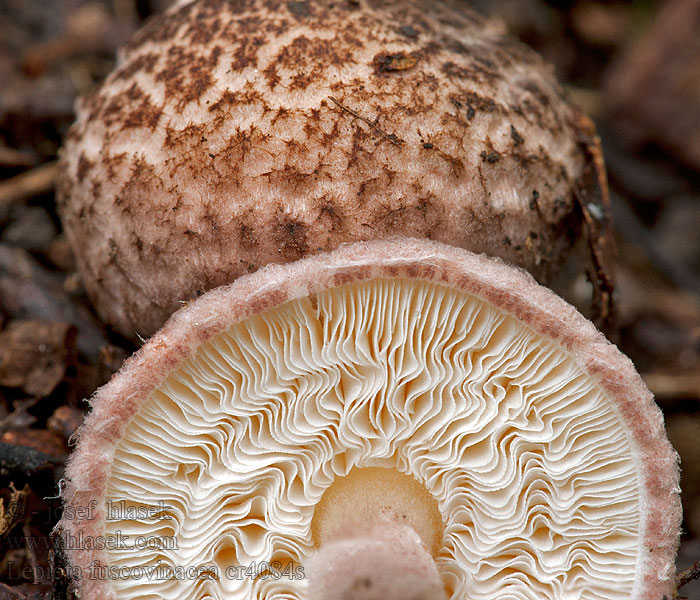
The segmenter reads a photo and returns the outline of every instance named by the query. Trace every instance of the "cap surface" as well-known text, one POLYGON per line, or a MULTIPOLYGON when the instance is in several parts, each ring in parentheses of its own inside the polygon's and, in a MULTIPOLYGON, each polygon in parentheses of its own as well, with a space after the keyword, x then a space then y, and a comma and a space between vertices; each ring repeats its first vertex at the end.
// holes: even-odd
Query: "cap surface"
POLYGON ((346 242, 402 235, 428 238, 505 258, 544 278, 556 271, 580 231, 581 215, 573 195, 578 185, 592 200, 595 177, 581 181, 585 169, 598 170, 590 154, 598 150, 591 123, 565 98, 550 69, 533 51, 504 35, 500 27, 470 11, 463 2, 342 0, 337 2, 254 0, 199 0, 180 4, 150 22, 122 52, 118 67, 98 90, 79 104, 77 120, 66 140, 58 189, 58 207, 88 293, 103 318, 129 337, 152 334, 182 302, 270 263, 287 262, 346 242))
MULTIPOLYGON (((272 265, 207 294, 181 310, 92 398, 93 409, 80 431, 78 447, 67 467, 66 515, 60 523, 74 570, 124 574, 139 568, 208 566, 198 577, 153 579, 114 576, 83 577, 77 584, 82 598, 199 598, 203 596, 235 598, 306 597, 305 578, 230 575, 228 569, 262 564, 293 565, 292 574, 317 550, 313 536, 314 508, 338 479, 365 467, 392 469, 415 479, 435 500, 442 516, 441 546, 433 555, 447 595, 456 598, 551 598, 656 600, 671 593, 680 522, 677 458, 666 437, 661 414, 632 364, 573 308, 522 272, 501 262, 437 243, 406 238, 353 244, 288 265, 272 265), (69 542, 121 535, 176 542, 135 552, 128 547, 102 548, 69 542), (149 519, 128 514, 109 514, 110 506, 160 511, 149 519), (93 506, 89 519, 73 519, 79 506, 93 506)), ((391 503, 391 485, 383 495, 391 503)))

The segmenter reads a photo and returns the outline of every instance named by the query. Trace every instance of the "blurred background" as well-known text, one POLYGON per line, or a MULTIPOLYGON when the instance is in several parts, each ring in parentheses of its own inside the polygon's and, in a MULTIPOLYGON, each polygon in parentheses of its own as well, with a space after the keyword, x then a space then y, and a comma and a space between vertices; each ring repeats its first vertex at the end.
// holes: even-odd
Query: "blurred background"
MULTIPOLYGON (((55 210, 53 195, 58 148, 73 118, 73 100, 98 84, 112 68, 116 50, 147 17, 168 7, 168 0, 0 0, 0 499, 0 599, 66 599, 66 578, 61 569, 61 551, 49 534, 60 514, 59 483, 71 438, 87 407, 83 399, 104 383, 134 349, 130 343, 105 330, 87 302, 55 210)), ((616 277, 616 321, 609 335, 635 363, 665 413, 669 435, 682 460, 684 535, 677 567, 681 572, 700 558, 700 0, 638 0, 628 1, 462 0, 480 12, 504 20, 510 32, 538 51, 551 63, 571 96, 596 121, 606 157, 617 246, 616 277)), ((575 284, 568 296, 586 312, 591 287, 583 280, 575 284)), ((700 581, 683 585, 679 596, 700 600, 700 581)))

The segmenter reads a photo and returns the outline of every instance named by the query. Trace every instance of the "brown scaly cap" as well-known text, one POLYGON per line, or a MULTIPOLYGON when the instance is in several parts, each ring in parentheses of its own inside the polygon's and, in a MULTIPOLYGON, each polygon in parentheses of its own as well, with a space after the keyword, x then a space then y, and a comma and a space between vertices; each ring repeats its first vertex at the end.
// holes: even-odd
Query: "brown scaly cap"
MULTIPOLYGON (((655 600, 671 594, 681 515, 679 496, 677 457, 665 435, 662 415, 630 361, 613 346, 577 311, 524 272, 508 266, 503 262, 434 242, 401 238, 345 245, 331 253, 325 253, 287 265, 270 265, 227 286, 215 289, 174 314, 163 328, 125 364, 119 373, 92 398, 92 411, 79 432, 79 444, 67 467, 66 507, 97 506, 91 520, 63 519, 57 527, 70 539, 102 535, 104 526, 103 508, 112 458, 128 424, 151 393, 174 368, 190 357, 201 344, 238 322, 286 302, 335 287, 378 278, 405 278, 433 282, 476 296, 512 316, 574 357, 576 363, 607 395, 625 431, 637 467, 639 492, 639 549, 635 577, 634 600, 655 600)), ((71 564, 87 572, 95 560, 104 564, 106 555, 98 549, 69 550, 71 564)), ((77 583, 83 600, 110 597, 109 582, 85 579, 77 583)))
POLYGON ((63 148, 58 206, 88 292, 102 317, 125 335, 150 335, 182 302, 272 262, 288 262, 345 242, 401 235, 427 238, 499 256, 526 268, 542 281, 555 272, 581 230, 582 212, 575 196, 582 188, 587 204, 597 198, 594 178, 582 178, 586 169, 600 170, 590 159, 599 147, 582 114, 566 100, 549 67, 533 51, 503 34, 499 26, 471 12, 462 2, 341 0, 336 2, 254 0, 201 0, 180 3, 145 26, 121 53, 118 67, 99 89, 79 103, 77 120, 63 148))

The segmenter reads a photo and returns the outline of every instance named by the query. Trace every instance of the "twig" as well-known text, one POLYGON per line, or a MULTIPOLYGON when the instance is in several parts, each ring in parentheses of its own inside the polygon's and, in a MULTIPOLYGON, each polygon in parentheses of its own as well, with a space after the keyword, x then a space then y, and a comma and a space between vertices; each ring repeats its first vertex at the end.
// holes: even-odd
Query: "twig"
POLYGON ((37 420, 37 418, 29 414, 27 410, 37 404, 39 400, 39 397, 20 400, 15 400, 13 411, 0 420, 0 433, 4 433, 7 428, 16 428, 29 426, 37 420))
POLYGON ((678 574, 676 577, 675 584, 676 588, 679 589, 689 583, 689 582, 700 578, 700 560, 697 560, 692 566, 678 574))
POLYGON ((646 384, 655 396, 659 398, 666 399, 692 398, 700 400, 700 375, 693 374, 683 375, 671 375, 656 373, 649 373, 641 375, 646 384))
POLYGON ((0 582, 0 592, 2 595, 1 597, 7 600, 26 600, 26 596, 15 590, 11 587, 5 584, 0 582))
POLYGON ((330 100, 335 103, 338 107, 347 112, 356 118, 359 119, 367 124, 384 138, 388 140, 395 145, 400 145, 403 141, 394 134, 388 134, 379 127, 376 122, 370 121, 368 118, 364 117, 357 112, 343 104, 333 96, 329 96, 330 100))
POLYGON ((0 165, 14 167, 32 167, 36 163, 36 159, 33 153, 27 150, 20 150, 8 147, 0 143, 0 165))
POLYGON ((39 166, 0 183, 0 208, 16 203, 36 195, 50 191, 53 188, 58 170, 56 161, 39 166))

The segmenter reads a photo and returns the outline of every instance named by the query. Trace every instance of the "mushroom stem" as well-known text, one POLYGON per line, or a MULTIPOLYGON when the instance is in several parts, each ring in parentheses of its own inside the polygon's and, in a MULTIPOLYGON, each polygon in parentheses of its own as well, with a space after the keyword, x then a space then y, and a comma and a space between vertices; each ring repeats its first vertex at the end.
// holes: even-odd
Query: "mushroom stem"
POLYGON ((436 564, 421 538, 412 527, 387 521, 377 521, 366 523, 350 523, 339 538, 327 544, 314 554, 305 565, 305 572, 309 582, 309 600, 430 600, 444 600, 446 597, 436 564))

